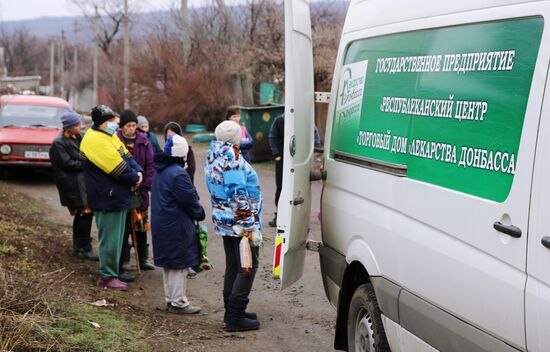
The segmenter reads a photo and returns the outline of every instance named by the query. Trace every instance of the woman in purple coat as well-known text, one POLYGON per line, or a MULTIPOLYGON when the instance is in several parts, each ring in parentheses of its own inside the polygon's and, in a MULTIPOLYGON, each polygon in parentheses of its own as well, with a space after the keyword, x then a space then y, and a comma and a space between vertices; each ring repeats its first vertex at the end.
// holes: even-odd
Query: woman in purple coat
POLYGON ((118 136, 132 155, 134 159, 143 169, 143 181, 140 187, 136 192, 132 207, 136 207, 129 211, 124 238, 121 260, 120 280, 130 282, 135 279, 128 271, 129 267, 130 251, 128 244, 128 240, 132 227, 134 225, 137 243, 134 245, 138 253, 139 259, 139 265, 142 270, 154 270, 154 266, 148 261, 149 253, 147 239, 147 232, 149 228, 148 211, 150 200, 149 193, 151 189, 154 170, 153 167, 153 152, 152 145, 146 134, 137 129, 137 116, 133 111, 128 110, 121 111, 119 129, 116 131, 118 136))

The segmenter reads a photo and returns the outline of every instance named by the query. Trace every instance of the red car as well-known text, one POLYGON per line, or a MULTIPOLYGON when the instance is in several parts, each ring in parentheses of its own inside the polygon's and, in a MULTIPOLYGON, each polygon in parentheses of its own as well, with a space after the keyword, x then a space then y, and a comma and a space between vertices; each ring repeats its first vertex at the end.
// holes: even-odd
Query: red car
POLYGON ((45 96, 6 95, 0 97, 0 166, 13 165, 51 166, 49 158, 49 148, 56 136, 60 133, 62 125, 59 117, 71 108, 68 102, 60 98, 45 96))

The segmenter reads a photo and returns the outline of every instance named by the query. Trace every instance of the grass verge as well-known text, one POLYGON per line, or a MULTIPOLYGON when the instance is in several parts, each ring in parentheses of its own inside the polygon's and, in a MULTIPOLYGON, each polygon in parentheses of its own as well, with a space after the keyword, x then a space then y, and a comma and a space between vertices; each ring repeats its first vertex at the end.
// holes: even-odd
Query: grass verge
POLYGON ((85 302, 90 301, 90 296, 80 295, 80 292, 89 292, 89 282, 84 282, 71 271, 66 269, 72 259, 67 253, 71 247, 70 238, 70 227, 45 222, 41 204, 23 195, 12 191, 4 184, 0 184, 0 217, 0 351, 150 351, 151 348, 145 336, 144 326, 137 320, 114 307, 94 307, 85 302))

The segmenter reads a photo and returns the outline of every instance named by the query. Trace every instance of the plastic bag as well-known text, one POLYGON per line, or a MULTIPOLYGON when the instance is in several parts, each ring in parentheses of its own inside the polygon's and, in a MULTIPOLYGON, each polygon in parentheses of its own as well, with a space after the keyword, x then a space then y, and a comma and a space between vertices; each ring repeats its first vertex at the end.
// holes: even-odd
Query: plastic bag
MULTIPOLYGON (((250 246, 255 247, 259 247, 261 246, 263 241, 263 237, 260 231, 256 229, 250 232, 248 237, 250 241, 250 246)), ((233 231, 237 234, 242 236, 246 236, 246 234, 243 228, 239 225, 234 225, 233 227, 233 231)))
POLYGON ((248 237, 244 236, 243 236, 240 242, 239 248, 240 250, 240 254, 241 268, 245 276, 250 276, 252 272, 252 268, 253 264, 252 259, 252 254, 250 245, 248 237))
POLYGON ((253 247, 259 247, 261 246, 263 241, 263 237, 260 231, 258 230, 254 230, 251 234, 250 238, 249 238, 251 242, 250 245, 253 247))
POLYGON ((209 260, 207 256, 207 252, 208 234, 206 226, 202 224, 196 224, 196 230, 198 238, 198 249, 199 251, 200 263, 196 266, 192 268, 197 272, 200 272, 204 270, 209 270, 213 269, 213 264, 209 260))

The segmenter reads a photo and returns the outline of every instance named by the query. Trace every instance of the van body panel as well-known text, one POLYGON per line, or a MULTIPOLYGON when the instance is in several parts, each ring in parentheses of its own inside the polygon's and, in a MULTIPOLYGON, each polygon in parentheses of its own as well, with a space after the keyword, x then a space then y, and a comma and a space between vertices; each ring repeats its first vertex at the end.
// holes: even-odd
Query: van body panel
POLYGON ((345 270, 347 266, 346 258, 342 255, 331 248, 320 244, 319 251, 320 260, 321 268, 322 272, 327 276, 331 278, 336 285, 341 286, 345 270))
POLYGON ((412 351, 417 352, 438 352, 437 350, 403 328, 398 324, 392 320, 383 315, 382 314, 382 319, 387 338, 392 352, 408 352, 412 351))
POLYGON ((390 319, 395 322, 400 323, 399 308, 399 296, 402 290, 400 286, 382 277, 371 277, 371 282, 375 291, 377 299, 380 309, 383 313, 384 316, 390 319))
POLYGON ((405 290, 400 293, 399 305, 400 325, 404 329, 410 332, 438 350, 448 352, 483 352, 488 351, 511 352, 517 352, 518 349, 511 347, 500 340, 476 328, 440 309, 430 304, 405 290))
POLYGON ((284 148, 283 185, 279 202, 277 221, 278 232, 277 244, 282 238, 282 246, 280 262, 280 270, 281 288, 287 287, 300 278, 303 272, 311 208, 310 175, 310 166, 313 154, 314 118, 313 57, 309 4, 308 0, 285 0, 284 4, 285 18, 285 135, 284 148))
POLYGON ((376 261, 376 257, 367 243, 358 237, 351 240, 348 250, 346 252, 346 261, 349 263, 356 261, 360 262, 369 274, 369 276, 380 276, 380 270, 376 261))
MULTIPOLYGON (((550 53, 547 46, 541 44, 537 54, 524 115, 517 153, 515 172, 506 197, 489 198, 401 176, 397 176, 335 160, 329 148, 325 148, 325 168, 327 175, 322 199, 323 243, 346 256, 348 263, 358 259, 365 267, 369 261, 376 274, 397 284, 415 297, 446 312, 452 317, 515 349, 526 350, 525 307, 529 310, 529 294, 525 296, 529 211, 535 150, 541 105, 550 53), (518 227, 522 232, 521 238, 513 238, 494 229, 496 221, 518 227)), ((545 23, 550 10, 549 2, 501 1, 446 3, 431 1, 412 2, 367 0, 351 2, 335 68, 325 141, 333 141, 333 112, 337 111, 337 103, 346 53, 352 43, 369 38, 454 26, 465 26, 504 20, 542 17, 545 23)), ((412 322, 423 317, 412 310, 407 319, 412 322)), ((541 43, 549 43, 548 32, 543 30, 541 43)), ((532 286, 532 293, 540 289, 540 281, 532 286)), ((461 48, 456 52, 468 52, 468 48, 461 48)), ((370 94, 367 82, 364 94, 370 94)), ((419 84, 426 80, 420 75, 419 84)), ((365 109, 365 98, 360 109, 365 109)), ((399 56, 389 52, 386 56, 399 56)), ((549 302, 539 302, 547 307, 549 302)))
POLYGON ((466 0, 458 2, 447 2, 442 6, 442 2, 435 0, 417 0, 413 2, 405 0, 390 1, 380 0, 352 0, 347 15, 343 30, 344 34, 365 29, 406 22, 412 20, 433 17, 443 17, 449 14, 454 14, 478 10, 499 8, 504 6, 515 5, 525 3, 542 3, 542 1, 526 0, 488 0, 482 1, 470 0, 466 0))
POLYGON ((547 351, 550 345, 550 334, 547 333, 550 326, 550 248, 543 245, 543 241, 548 239, 550 235, 550 203, 549 199, 550 191, 550 118, 550 74, 545 77, 547 78, 537 142, 537 150, 534 169, 532 197, 530 211, 529 236, 527 263, 528 278, 526 288, 526 297, 525 301, 526 313, 527 347, 529 351, 547 351))

